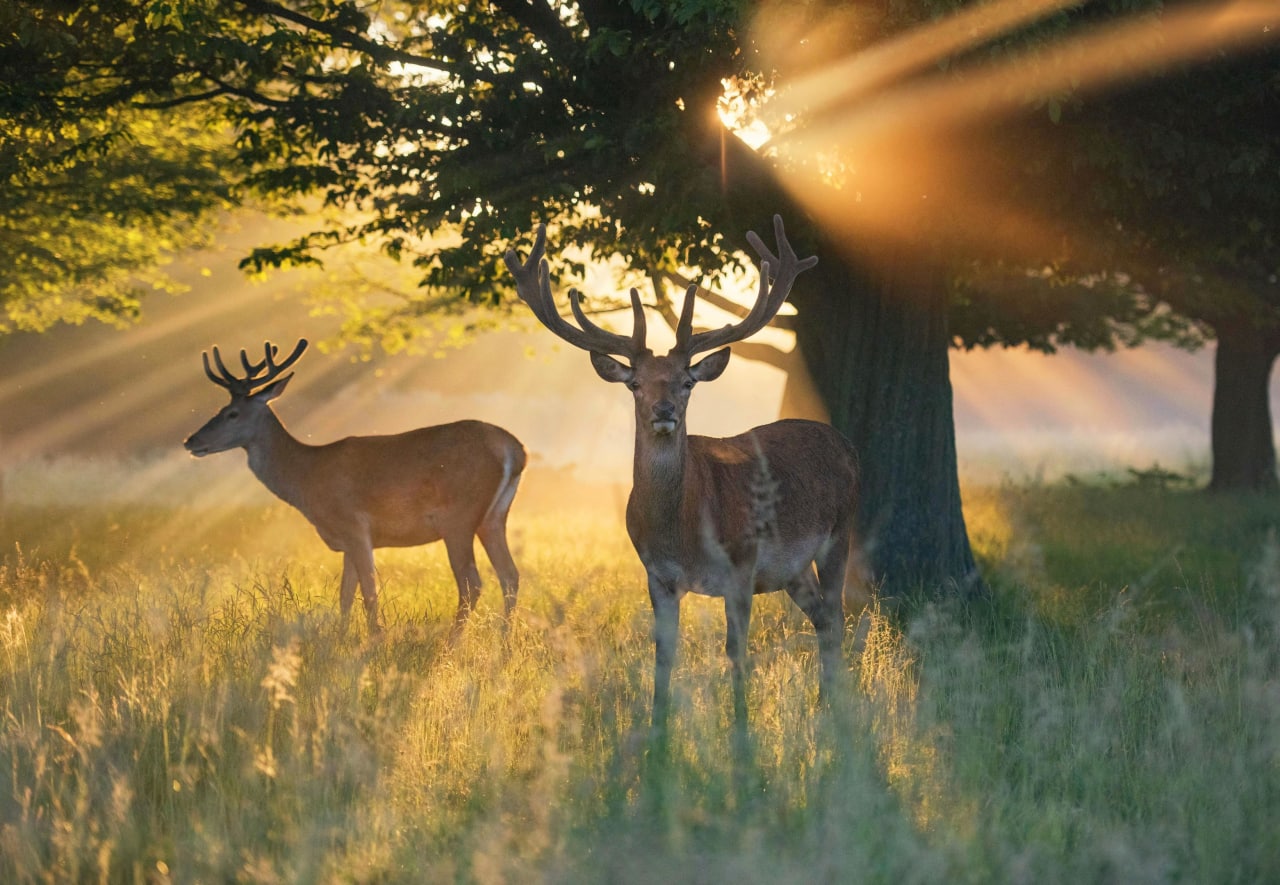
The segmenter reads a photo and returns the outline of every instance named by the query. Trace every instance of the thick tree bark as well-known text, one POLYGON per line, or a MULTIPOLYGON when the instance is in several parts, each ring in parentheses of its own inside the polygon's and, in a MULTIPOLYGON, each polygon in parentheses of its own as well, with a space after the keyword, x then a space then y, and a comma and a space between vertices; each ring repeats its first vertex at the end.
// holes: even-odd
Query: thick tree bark
POLYGON ((1213 491, 1254 491, 1272 493, 1280 491, 1276 470, 1276 454, 1269 400, 1270 371, 1280 350, 1280 334, 1260 329, 1247 322, 1221 323, 1216 327, 1217 343, 1211 428, 1212 476, 1209 488, 1213 491))
POLYGON ((858 260, 825 243, 820 265, 798 283, 791 299, 797 305, 797 341, 835 426, 853 441, 861 457, 863 488, 860 528, 865 563, 882 594, 891 598, 915 592, 978 595, 986 591, 974 561, 961 508, 949 368, 945 278, 905 253, 892 263, 893 271, 869 275, 851 267, 858 260))

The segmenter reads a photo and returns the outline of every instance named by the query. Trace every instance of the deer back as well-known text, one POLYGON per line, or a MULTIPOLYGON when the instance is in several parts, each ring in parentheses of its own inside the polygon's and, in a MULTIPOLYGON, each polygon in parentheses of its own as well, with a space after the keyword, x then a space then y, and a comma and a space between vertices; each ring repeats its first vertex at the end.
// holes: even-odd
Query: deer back
POLYGON ((479 421, 469 420, 421 428, 393 435, 348 437, 325 445, 308 447, 296 464, 283 466, 281 471, 293 474, 305 473, 310 479, 292 483, 298 491, 294 504, 304 513, 330 545, 345 544, 349 533, 367 531, 375 546, 416 546, 451 534, 473 534, 512 477, 520 475, 526 464, 526 451, 516 438, 504 429, 479 421))

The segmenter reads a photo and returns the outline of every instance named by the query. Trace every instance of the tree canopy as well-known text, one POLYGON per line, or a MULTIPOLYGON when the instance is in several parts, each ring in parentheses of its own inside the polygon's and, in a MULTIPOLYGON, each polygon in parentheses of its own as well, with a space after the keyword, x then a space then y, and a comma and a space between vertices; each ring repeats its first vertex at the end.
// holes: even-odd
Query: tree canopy
MULTIPOLYGON (((953 343, 1107 343, 1117 334, 1185 334, 1189 328, 1155 307, 1166 293, 1121 263, 1061 255, 1062 237, 1085 225, 1103 246, 1130 245, 1117 231, 1163 209, 1138 210, 1126 188, 1150 188, 1160 177, 1158 164, 1112 167, 1173 149, 1173 132, 1129 130, 1119 109, 1108 127, 1071 128, 1071 110, 1107 77, 1057 49, 1071 35, 1119 17, 1138 26, 1100 43, 1100 55, 1136 55, 1147 74, 1153 45, 1178 35, 1178 61, 1190 61, 1218 36, 1161 28, 1186 4, 1126 0, 975 4, 922 0, 875 9, 838 3, 750 3, 740 0, 429 3, 340 0, 114 0, 59 8, 17 2, 15 17, 56 33, 31 51, 45 67, 9 104, 56 115, 124 107, 133 112, 211 107, 233 128, 245 187, 287 198, 317 195, 344 212, 343 221, 288 244, 262 247, 246 259, 251 267, 316 260, 327 248, 363 238, 417 264, 428 298, 449 290, 489 303, 510 289, 500 255, 528 242, 536 223, 550 223, 559 270, 575 270, 585 256, 621 255, 636 270, 659 276, 695 268, 709 277, 739 261, 744 232, 782 212, 800 251, 818 251, 823 261, 795 290, 797 339, 835 422, 864 453, 863 530, 876 579, 973 586, 975 572, 960 511, 946 351, 953 343), (769 126, 770 142, 753 148, 733 131, 754 116, 769 126), (1063 224, 1026 225, 1030 207, 1064 207, 1063 224), (1005 58, 1015 61, 1002 78, 989 75, 1005 58)), ((1270 6, 1238 0, 1233 34, 1259 42, 1270 6)), ((1192 278, 1197 257, 1174 247, 1196 238, 1154 237, 1149 249, 1192 278)), ((1178 80, 1162 105, 1165 123, 1176 122, 1178 80)))
POLYGON ((55 323, 92 319, 115 323, 137 315, 144 292, 176 286, 159 267, 166 258, 184 248, 206 242, 212 228, 203 222, 209 214, 230 207, 236 197, 230 126, 195 107, 178 113, 129 104, 127 91, 103 90, 98 79, 103 60, 121 46, 115 22, 79 10, 77 6, 11 4, 0 13, 0 103, 0 179, 0 244, 12 258, 0 271, 0 333, 17 330, 40 331, 55 323))
MULTIPOLYGON (((764 99, 822 74, 834 51, 817 27, 859 37, 865 55, 874 41, 940 14, 984 5, 918 0, 881 15, 812 3, 804 9, 734 0, 560 4, 513 0, 476 4, 243 0, 110 0, 90 5, 16 2, 5 15, 3 116, 10 136, 0 157, 13 194, 50 194, 51 210, 137 221, 194 212, 198 193, 227 198, 227 182, 213 173, 211 138, 187 156, 158 155, 156 116, 122 121, 120 112, 215 105, 238 133, 237 155, 249 185, 276 195, 322 194, 330 202, 362 213, 360 221, 253 254, 252 265, 309 260, 333 244, 374 235, 388 252, 420 261, 424 284, 487 300, 507 289, 497 256, 541 219, 560 222, 560 242, 623 255, 650 274, 692 267, 712 272, 736 258, 726 241, 740 235, 708 210, 745 214, 778 188, 741 160, 743 145, 729 136, 728 112, 747 105, 777 130, 804 130, 807 114, 825 134, 841 116, 813 95, 781 103, 787 120, 764 99), (133 171, 144 162, 158 174, 152 188, 128 187, 133 171), (420 253, 423 235, 446 230, 461 235, 420 253), (55 194, 76 187, 76 201, 55 194)), ((1240 64, 1179 70, 1107 100, 1070 87, 1047 98, 1030 87, 1021 105, 1047 104, 1048 112, 1020 116, 1013 130, 978 114, 990 163, 962 154, 962 171, 1010 186, 1014 200, 1058 214, 1065 250, 1008 277, 959 273, 954 328, 960 344, 1084 345, 1195 333, 1164 318, 1152 322, 1152 306, 1162 299, 1192 318, 1218 310, 1223 300, 1190 283, 1231 255, 1238 269, 1220 279, 1270 276, 1270 256, 1245 253, 1269 241, 1275 188, 1254 186, 1254 176, 1275 169, 1269 120, 1277 89, 1274 53, 1240 64), (1135 276, 1147 298, 1133 298, 1135 276)), ((1048 46, 1085 25, 1135 11, 1158 13, 1162 3, 1116 1, 1076 9, 1077 2, 1025 3, 1038 13, 1000 22, 971 40, 930 47, 917 69, 946 64, 972 80, 989 60, 1048 46)), ((920 77, 904 42, 881 87, 920 77)), ((784 145, 770 153, 779 163, 813 164, 784 145)), ((193 145, 193 128, 180 119, 172 144, 193 145)), ((872 193, 875 164, 849 181, 872 193)), ((936 212, 926 231, 964 222, 936 212)), ((950 131, 921 120, 929 135, 950 131)), ((935 143, 935 153, 962 153, 935 143)))

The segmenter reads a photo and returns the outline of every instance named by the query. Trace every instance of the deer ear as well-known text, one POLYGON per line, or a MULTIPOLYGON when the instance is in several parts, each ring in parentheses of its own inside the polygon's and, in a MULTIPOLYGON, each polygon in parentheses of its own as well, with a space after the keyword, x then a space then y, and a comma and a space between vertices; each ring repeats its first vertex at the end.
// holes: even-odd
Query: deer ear
POLYGON ((727 366, 731 353, 730 348, 724 347, 691 366, 689 370, 691 376, 698 382, 713 381, 721 375, 727 366))
POLYGON ((289 373, 261 390, 253 394, 250 398, 257 401, 267 402, 277 397, 282 394, 289 381, 293 377, 293 373, 289 373))
POLYGON ((625 383, 630 382, 634 376, 634 369, 606 354, 592 351, 590 357, 593 368, 604 381, 625 383))

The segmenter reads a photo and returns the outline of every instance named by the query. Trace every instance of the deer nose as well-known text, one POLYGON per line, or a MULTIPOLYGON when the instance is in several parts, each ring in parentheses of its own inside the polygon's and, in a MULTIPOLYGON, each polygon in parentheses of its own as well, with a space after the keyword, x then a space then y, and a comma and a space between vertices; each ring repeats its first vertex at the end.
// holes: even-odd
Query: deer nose
POLYGON ((652 407, 651 429, 660 436, 671 434, 675 431, 677 423, 676 418, 676 406, 669 401, 660 401, 652 407))

